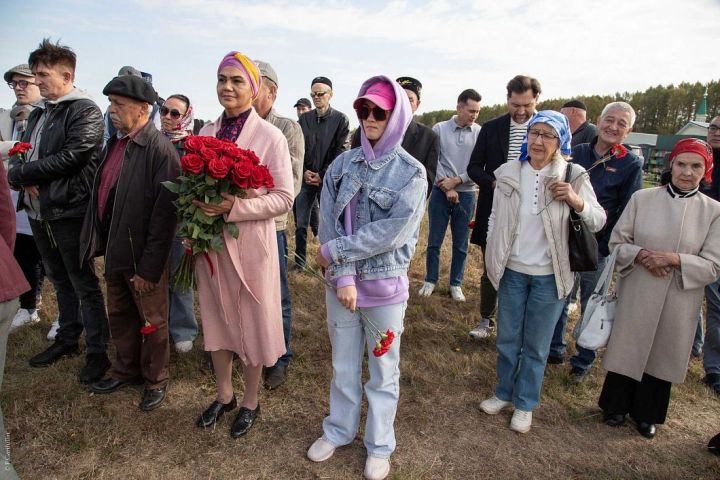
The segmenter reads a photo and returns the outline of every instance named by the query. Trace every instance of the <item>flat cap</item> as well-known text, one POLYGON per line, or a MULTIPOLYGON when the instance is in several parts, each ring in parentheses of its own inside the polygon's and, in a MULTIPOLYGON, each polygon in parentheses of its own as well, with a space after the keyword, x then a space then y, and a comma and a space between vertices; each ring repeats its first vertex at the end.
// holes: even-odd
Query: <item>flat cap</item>
POLYGON ((11 82, 13 74, 17 74, 28 77, 35 77, 31 70, 28 64, 21 64, 14 67, 7 71, 4 75, 4 80, 7 82, 11 82))
POLYGON ((578 108, 587 111, 587 107, 586 106, 582 101, 574 99, 567 102, 561 107, 564 108, 578 108))
POLYGON ((130 98, 139 101, 154 104, 157 100, 158 96, 152 85, 147 82, 139 76, 126 75, 113 78, 104 88, 102 93, 106 96, 112 94, 130 98))
POLYGON ((264 77, 270 80, 277 86, 279 86, 277 75, 275 71, 272 66, 268 63, 260 60, 254 60, 259 69, 262 77, 264 77))

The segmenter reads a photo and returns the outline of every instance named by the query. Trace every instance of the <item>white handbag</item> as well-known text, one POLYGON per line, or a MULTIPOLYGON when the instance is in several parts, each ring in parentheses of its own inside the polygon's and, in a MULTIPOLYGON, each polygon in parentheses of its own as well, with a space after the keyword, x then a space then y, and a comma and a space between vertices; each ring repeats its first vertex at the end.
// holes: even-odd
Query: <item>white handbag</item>
POLYGON ((573 333, 577 345, 590 350, 597 350, 606 346, 608 342, 615 316, 617 297, 617 281, 614 291, 610 293, 609 289, 614 269, 617 252, 617 247, 608 258, 606 264, 582 315, 582 319, 576 326, 573 333))

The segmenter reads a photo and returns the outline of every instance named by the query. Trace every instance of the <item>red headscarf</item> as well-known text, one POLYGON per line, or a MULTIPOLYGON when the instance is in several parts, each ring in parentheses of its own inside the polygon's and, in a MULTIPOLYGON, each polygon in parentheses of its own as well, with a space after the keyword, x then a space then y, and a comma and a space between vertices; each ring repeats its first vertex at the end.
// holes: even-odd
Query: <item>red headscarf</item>
POLYGON ((705 172, 704 177, 705 181, 709 183, 712 181, 713 159, 713 153, 711 147, 704 141, 694 138, 688 138, 678 141, 669 156, 669 161, 672 162, 675 157, 683 153, 694 153, 699 155, 703 158, 705 165, 705 172))

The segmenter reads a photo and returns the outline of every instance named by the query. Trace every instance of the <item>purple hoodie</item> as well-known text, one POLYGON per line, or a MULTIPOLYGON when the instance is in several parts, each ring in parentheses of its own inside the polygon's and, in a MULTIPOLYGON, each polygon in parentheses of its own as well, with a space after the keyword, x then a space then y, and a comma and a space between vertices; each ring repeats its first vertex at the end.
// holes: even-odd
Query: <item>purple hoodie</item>
MULTIPOLYGON (((365 135, 361 124, 360 129, 361 146, 366 162, 371 163, 400 146, 405 132, 412 119, 412 113, 409 101, 405 92, 399 84, 386 76, 374 76, 363 83, 357 97, 363 96, 370 86, 380 81, 384 81, 392 85, 395 95, 395 105, 391 113, 387 124, 382 136, 373 147, 365 135)), ((395 304, 405 301, 409 298, 409 282, 407 276, 394 277, 376 280, 358 280, 353 276, 346 276, 335 279, 335 288, 353 285, 357 288, 357 307, 374 307, 395 304)), ((344 226, 346 232, 354 232, 352 220, 355 216, 359 195, 355 195, 346 207, 344 214, 344 226)), ((322 245, 321 254, 327 259, 331 258, 327 245, 322 245)))

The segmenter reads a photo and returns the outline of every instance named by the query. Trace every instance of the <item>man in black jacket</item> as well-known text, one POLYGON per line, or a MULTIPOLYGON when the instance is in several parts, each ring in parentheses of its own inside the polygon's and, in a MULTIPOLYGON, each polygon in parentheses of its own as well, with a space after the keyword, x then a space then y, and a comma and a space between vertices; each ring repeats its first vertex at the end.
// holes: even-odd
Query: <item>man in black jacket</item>
POLYGON ((93 186, 93 194, 82 231, 82 255, 89 256, 104 254, 110 331, 116 348, 116 359, 109 378, 93 383, 92 390, 99 394, 111 393, 128 383, 144 383, 145 387, 139 407, 146 411, 156 409, 164 400, 169 376, 168 297, 168 260, 176 225, 176 213, 172 201, 175 196, 161 183, 176 178, 180 170, 177 154, 169 140, 155 128, 149 117, 157 95, 150 84, 136 76, 119 76, 110 81, 102 91, 110 99, 109 116, 118 133, 108 141, 93 186))
MULTIPOLYGON (((440 143, 438 135, 430 128, 418 122, 413 118, 407 128, 401 146, 425 167, 428 186, 426 197, 430 196, 435 180, 439 154, 440 143)), ((422 90, 422 85, 418 80, 411 77, 400 77, 395 80, 404 88, 410 102, 412 112, 414 115, 420 104, 420 94, 422 90)), ((356 129, 351 142, 351 149, 360 146, 360 130, 356 129)))
POLYGON ((587 120, 587 107, 582 101, 574 99, 565 103, 559 111, 568 118, 569 125, 572 133, 571 143, 571 147, 584 143, 589 143, 594 139, 597 134, 597 127, 587 120))
POLYGON ((72 50, 45 39, 35 51, 30 54, 29 62, 44 101, 42 105, 31 113, 22 141, 30 143, 33 147, 21 158, 17 155, 12 157, 8 179, 15 188, 22 188, 17 208, 24 208, 28 214, 34 238, 48 274, 56 290, 60 324, 55 341, 49 348, 29 360, 32 367, 47 367, 62 357, 77 354, 79 337, 84 327, 86 336, 86 364, 80 374, 80 382, 90 383, 102 377, 110 364, 107 355, 108 328, 103 297, 92 262, 79 260, 79 234, 90 196, 90 187, 96 168, 97 156, 103 133, 103 122, 101 110, 85 93, 73 87, 76 57, 72 50))
POLYGON ((316 108, 303 114, 299 119, 299 123, 302 129, 305 142, 304 169, 303 180, 300 191, 295 201, 296 225, 296 252, 295 265, 305 264, 307 241, 307 229, 309 225, 311 208, 319 198, 322 187, 322 180, 327 169, 332 161, 348 147, 349 124, 348 118, 342 113, 332 108, 329 104, 333 94, 331 81, 327 78, 321 76, 311 80, 311 96, 316 108))
MULTIPOLYGON (((484 257, 485 251, 488 222, 492 208, 495 180, 494 171, 505 162, 518 159, 522 142, 526 134, 528 122, 536 112, 535 108, 541 91, 539 80, 518 74, 507 85, 507 99, 508 113, 483 124, 470 159, 467 170, 468 175, 479 187, 479 191, 474 226, 471 238, 472 243, 480 246, 484 257)), ((494 322, 491 318, 495 311, 497 295, 485 271, 481 278, 481 296, 480 303, 481 323, 469 332, 473 338, 485 338, 494 331, 494 322)))

